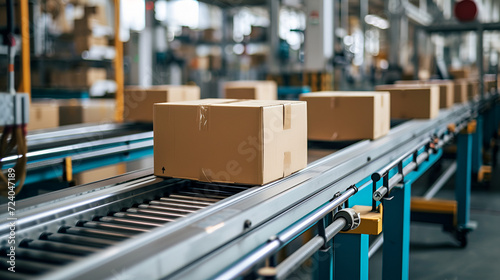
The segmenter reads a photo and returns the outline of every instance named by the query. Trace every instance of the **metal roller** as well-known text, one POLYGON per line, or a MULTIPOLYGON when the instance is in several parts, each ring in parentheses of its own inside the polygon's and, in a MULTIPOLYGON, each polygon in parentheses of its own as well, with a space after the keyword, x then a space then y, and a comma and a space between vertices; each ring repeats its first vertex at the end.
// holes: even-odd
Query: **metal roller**
POLYGON ((135 233, 147 232, 150 230, 141 227, 133 226, 135 227, 129 226, 125 226, 107 223, 91 221, 80 221, 77 226, 99 229, 104 229, 114 231, 122 232, 135 233))
POLYGON ((153 216, 140 214, 136 214, 123 212, 119 212, 112 214, 116 217, 127 218, 132 218, 144 220, 158 221, 165 222, 171 222, 175 220, 175 219, 168 218, 162 217, 153 216))
POLYGON ((116 241, 100 238, 96 238, 83 236, 79 236, 70 234, 54 233, 43 233, 40 237, 41 240, 47 240, 57 242, 73 244, 85 246, 89 246, 99 248, 104 248, 117 243, 116 241))
POLYGON ((192 196, 181 195, 173 194, 168 197, 176 199, 182 199, 190 201, 202 202, 213 203, 220 201, 221 199, 210 198, 206 197, 192 196))
MULTIPOLYGON (((15 262, 15 269, 17 274, 18 271, 22 273, 22 272, 30 274, 40 274, 50 270, 56 269, 58 266, 56 265, 25 260, 20 259, 16 259, 15 262)), ((6 270, 10 266, 8 262, 8 258, 5 256, 0 256, 0 267, 2 271, 6 270)), ((9 277, 5 278, 2 279, 12 279, 9 277)))
POLYGON ((204 207, 212 205, 214 203, 204 202, 195 201, 184 199, 169 198, 163 197, 159 200, 166 202, 171 202, 185 204, 190 205, 194 205, 202 207, 204 207))
POLYGON ((148 215, 156 215, 163 216, 176 217, 178 218, 186 216, 186 215, 181 214, 177 213, 161 211, 157 210, 144 209, 140 208, 131 208, 127 209, 127 212, 134 213, 139 213, 148 215))
POLYGON ((48 252, 34 249, 26 248, 20 248, 22 247, 16 249, 16 259, 20 259, 18 258, 30 260, 50 263, 55 264, 64 264, 81 259, 78 257, 73 255, 65 254, 58 252, 48 252))
POLYGON ((96 252, 100 249, 90 247, 63 243, 56 242, 44 240, 27 240, 21 242, 21 247, 33 249, 45 250, 54 252, 65 253, 73 255, 82 256, 88 255, 96 252))
POLYGON ((190 210, 194 210, 195 211, 203 208, 206 206, 193 205, 189 205, 178 203, 169 202, 163 201, 153 200, 149 202, 149 204, 154 205, 161 205, 165 206, 174 207, 182 209, 190 210))
POLYGON ((64 229, 64 233, 79 235, 83 235, 84 236, 100 238, 116 240, 123 240, 129 238, 133 236, 133 234, 125 233, 113 232, 113 231, 98 229, 91 228, 75 227, 69 227, 64 229))
POLYGON ((181 209, 173 207, 161 206, 157 205, 141 204, 137 206, 139 207, 137 208, 152 209, 163 211, 172 212, 184 213, 187 214, 197 212, 193 210, 181 209))
POLYGON ((133 226, 137 226, 151 228, 158 227, 164 225, 161 223, 156 223, 141 221, 136 220, 132 219, 104 216, 106 217, 102 217, 98 218, 98 221, 103 222, 111 223, 128 225, 133 226))

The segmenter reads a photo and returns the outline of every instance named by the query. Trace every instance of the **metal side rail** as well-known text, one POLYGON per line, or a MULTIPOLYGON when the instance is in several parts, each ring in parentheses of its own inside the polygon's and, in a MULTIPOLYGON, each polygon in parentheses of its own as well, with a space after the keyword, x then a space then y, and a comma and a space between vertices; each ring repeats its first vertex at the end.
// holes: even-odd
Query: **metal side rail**
MULTIPOLYGON (((150 125, 138 124, 111 124, 75 126, 63 127, 59 129, 44 131, 27 136, 28 146, 28 153, 27 176, 25 184, 29 184, 56 178, 62 176, 66 158, 70 159, 74 166, 73 173, 77 173, 87 170, 111 164, 133 160, 146 156, 152 155, 153 139, 153 133, 150 125)), ((2 165, 6 168, 12 167, 16 160, 17 156, 10 156, 2 159, 2 165)))
MULTIPOLYGON (((50 271, 40 279, 104 279, 124 275, 131 278, 158 279, 166 277, 181 279, 201 279, 212 278, 229 269, 238 261, 234 256, 246 256, 268 241, 271 236, 284 232, 316 209, 328 203, 335 194, 344 192, 352 185, 367 179, 375 172, 382 170, 426 140, 442 134, 451 123, 459 126, 473 117, 483 100, 440 111, 439 117, 431 120, 412 120, 393 128, 388 135, 378 140, 359 142, 309 164, 306 168, 282 179, 263 186, 255 187, 204 184, 197 186, 202 194, 206 188, 221 191, 244 188, 193 212, 161 226, 153 226, 145 230, 134 231, 135 225, 123 230, 134 235, 125 242, 116 242, 101 250, 89 253, 75 261, 69 261, 63 266, 50 271)), ((17 235, 35 240, 42 231, 57 232, 61 226, 89 229, 95 231, 111 230, 105 223, 119 223, 116 219, 99 219, 106 217, 123 218, 114 216, 114 212, 120 212, 123 207, 141 209, 140 204, 161 203, 161 197, 177 204, 178 198, 168 198, 173 191, 160 190, 164 194, 153 194, 156 187, 161 188, 170 183, 173 190, 180 184, 172 180, 154 178, 151 171, 144 171, 143 178, 151 182, 134 184, 133 174, 116 177, 114 185, 102 187, 93 191, 89 190, 80 195, 67 190, 60 194, 66 197, 52 203, 46 202, 42 208, 32 206, 19 213, 17 235), (116 182, 123 178, 124 183, 116 182), (81 208, 90 205, 86 210, 81 208)), ((5 243, 10 232, 7 223, 0 226, 1 242, 5 243)), ((191 186, 192 182, 181 180, 185 186, 180 188, 181 192, 191 186)), ((75 188, 74 192, 87 186, 75 188)))

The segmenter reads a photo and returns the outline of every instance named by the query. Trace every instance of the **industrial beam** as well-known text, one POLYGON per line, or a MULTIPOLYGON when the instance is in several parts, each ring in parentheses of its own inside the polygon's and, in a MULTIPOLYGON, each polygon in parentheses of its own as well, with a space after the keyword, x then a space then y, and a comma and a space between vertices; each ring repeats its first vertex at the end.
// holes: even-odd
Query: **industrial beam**
POLYGON ((22 41, 21 39, 22 57, 21 59, 22 63, 22 78, 21 83, 19 87, 18 92, 27 93, 31 99, 31 82, 30 59, 30 45, 29 22, 29 7, 28 0, 20 0, 21 22, 21 33, 22 41))
POLYGON ((115 38, 114 42, 115 46, 115 52, 114 67, 115 71, 116 91, 115 98, 116 102, 115 121, 119 122, 123 121, 124 101, 124 81, 123 58, 123 43, 120 39, 120 0, 114 0, 114 7, 115 27, 114 25, 115 38))

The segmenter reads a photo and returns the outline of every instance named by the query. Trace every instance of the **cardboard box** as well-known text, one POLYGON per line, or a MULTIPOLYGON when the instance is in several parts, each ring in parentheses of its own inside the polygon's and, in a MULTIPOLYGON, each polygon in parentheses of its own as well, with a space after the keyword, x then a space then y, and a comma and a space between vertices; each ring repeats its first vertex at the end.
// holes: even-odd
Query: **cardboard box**
POLYGON ((105 37, 96 37, 92 35, 86 35, 84 36, 79 36, 75 37, 75 50, 77 53, 81 53, 84 51, 88 50, 93 46, 107 46, 108 44, 108 39, 105 37))
POLYGON ((453 79, 465 79, 470 77, 470 70, 466 68, 463 68, 459 69, 451 69, 449 70, 449 74, 451 75, 453 79))
POLYGON ((403 87, 396 85, 382 85, 380 86, 376 86, 376 91, 388 91, 391 95, 391 119, 408 119, 412 118, 423 119, 431 119, 438 116, 440 104, 439 99, 440 99, 439 88, 437 85, 422 86, 414 87, 409 86, 403 87))
POLYGON ((59 126, 59 107, 57 103, 53 102, 33 102, 30 104, 29 117, 29 122, 27 128, 28 131, 36 130, 41 129, 45 129, 54 128, 59 126))
POLYGON ((74 175, 75 184, 79 185, 86 184, 109 178, 123 174, 127 172, 126 163, 121 163, 119 164, 111 165, 78 173, 74 175))
POLYGON ((154 104, 154 174, 158 176, 175 177, 210 182, 262 185, 288 175, 307 166, 307 138, 306 103, 299 101, 276 101, 217 99, 203 99, 205 100, 154 104))
POLYGON ((307 102, 308 122, 308 140, 338 141, 364 139, 375 139, 385 135, 390 131, 390 94, 387 92, 314 92, 300 95, 300 100, 307 102))
POLYGON ((87 88, 91 86, 96 82, 102 80, 106 80, 107 78, 107 72, 105 68, 96 68, 92 67, 90 68, 80 68, 76 70, 71 73, 72 77, 71 78, 74 87, 82 87, 87 88))
POLYGON ((454 86, 453 81, 449 80, 427 80, 429 81, 413 80, 405 81, 396 81, 395 84, 398 85, 424 85, 422 86, 429 85, 438 85, 440 93, 440 108, 449 108, 453 106, 454 102, 454 86))
POLYGON ((155 103, 174 102, 194 100, 200 99, 200 88, 197 86, 184 85, 186 86, 165 85, 161 86, 156 86, 145 89, 146 88, 134 87, 127 87, 124 92, 124 119, 128 121, 141 122, 153 122, 153 106, 155 103))
POLYGON ((276 82, 272 81, 234 81, 230 82, 226 82, 224 88, 225 94, 225 98, 242 99, 274 100, 278 99, 277 98, 277 86, 276 82))
POLYGON ((455 103, 467 103, 468 101, 468 83, 465 79, 454 80, 454 91, 455 99, 454 97, 455 103))
POLYGON ((477 96, 479 95, 479 83, 477 79, 467 79, 467 88, 468 100, 473 99, 477 96))
POLYGON ((114 100, 108 99, 89 99, 85 100, 69 100, 66 104, 61 104, 59 108, 60 120, 60 126, 65 125, 85 123, 102 123, 114 121, 116 104, 114 100))

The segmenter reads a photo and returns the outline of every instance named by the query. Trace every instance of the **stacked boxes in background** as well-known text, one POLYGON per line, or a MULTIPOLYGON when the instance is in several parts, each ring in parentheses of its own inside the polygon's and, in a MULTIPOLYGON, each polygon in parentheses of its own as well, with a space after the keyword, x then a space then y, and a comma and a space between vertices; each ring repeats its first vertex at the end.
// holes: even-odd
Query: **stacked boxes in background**
POLYGON ((137 86, 126 87, 124 94, 124 119, 128 121, 143 122, 153 122, 153 105, 157 103, 196 100, 200 99, 200 88, 197 86, 185 85, 181 86, 169 85, 162 85, 160 86, 155 86, 147 88, 135 87, 137 86))
POLYGON ((421 85, 425 86, 426 85, 438 85, 440 93, 440 108, 448 108, 452 107, 455 102, 455 92, 453 81, 447 80, 434 80, 422 81, 420 80, 408 81, 396 81, 396 85, 410 86, 421 85))
POLYGON ((493 91, 497 89, 497 84, 496 75, 492 74, 488 74, 484 75, 484 88, 485 92, 489 92, 493 91))
POLYGON ((92 86, 95 82, 107 79, 107 74, 106 69, 102 68, 86 67, 80 67, 80 68, 63 71, 59 71, 55 70, 50 72, 50 84, 52 87, 75 88, 88 88, 92 86))
POLYGON ((58 103, 50 101, 42 101, 40 102, 32 101, 30 105, 29 116, 29 122, 27 128, 28 131, 36 130, 41 129, 45 129, 54 128, 59 126, 59 107, 58 103))
POLYGON ((88 50, 93 46, 108 46, 108 41, 107 34, 109 33, 109 29, 107 26, 107 19, 105 7, 100 5, 95 6, 84 6, 84 16, 80 19, 75 19, 74 23, 75 45, 76 52, 79 53, 88 50))
POLYGON ((429 85, 425 86, 421 85, 417 86, 404 86, 404 87, 396 85, 381 85, 376 87, 376 91, 388 91, 391 95, 391 119, 407 119, 411 118, 424 119, 431 119, 437 117, 439 113, 440 101, 440 93, 438 85, 429 85))
POLYGON ((455 103, 467 103, 468 101, 468 84, 467 80, 463 79, 458 79, 460 80, 454 80, 454 95, 455 103))
POLYGON ((215 99, 205 99, 203 100, 155 104, 154 125, 154 174, 158 176, 183 178, 209 182, 215 182, 260 185, 279 179, 307 166, 307 136, 306 103, 299 101, 278 101, 215 99))
POLYGON ((86 123, 102 123, 114 121, 116 104, 115 100, 107 99, 85 99, 83 100, 69 100, 61 104, 59 108, 59 113, 61 117, 60 120, 60 125, 66 125, 86 123))
POLYGON ((236 99, 247 99, 270 100, 277 100, 277 87, 276 82, 272 81, 233 81, 231 82, 226 82, 224 88, 225 98, 236 99))
POLYGON ((300 95, 300 100, 307 101, 308 140, 335 141, 339 141, 363 139, 375 139, 386 135, 390 129, 390 106, 391 102, 389 92, 314 92, 300 95))
POLYGON ((310 87, 311 91, 328 91, 333 89, 333 74, 328 72, 305 72, 303 73, 286 73, 277 75, 273 75, 269 74, 267 77, 268 80, 272 80, 276 81, 279 86, 294 86, 292 87, 306 86, 310 87))

